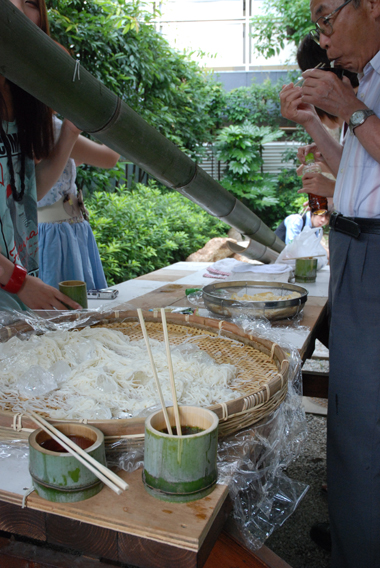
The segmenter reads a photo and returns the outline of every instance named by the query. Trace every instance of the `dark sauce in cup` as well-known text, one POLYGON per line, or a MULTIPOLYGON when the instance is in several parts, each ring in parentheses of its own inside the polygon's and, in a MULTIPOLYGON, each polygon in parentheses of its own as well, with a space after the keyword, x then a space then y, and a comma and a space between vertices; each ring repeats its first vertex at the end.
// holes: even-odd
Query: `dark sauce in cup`
MULTIPOLYGON (((66 449, 61 446, 57 441, 51 438, 49 438, 39 444, 43 448, 46 450, 59 453, 68 453, 66 449)), ((68 438, 82 449, 84 450, 88 448, 95 443, 94 441, 88 438, 83 436, 73 435, 69 435, 68 438)))
MULTIPOLYGON (((181 426, 182 437, 183 436, 187 436, 197 434, 204 431, 204 429, 198 427, 192 426, 181 426)), ((173 435, 177 436, 177 428, 173 425, 172 430, 173 435)), ((165 429, 161 430, 162 433, 168 434, 168 431, 166 427, 165 429)))

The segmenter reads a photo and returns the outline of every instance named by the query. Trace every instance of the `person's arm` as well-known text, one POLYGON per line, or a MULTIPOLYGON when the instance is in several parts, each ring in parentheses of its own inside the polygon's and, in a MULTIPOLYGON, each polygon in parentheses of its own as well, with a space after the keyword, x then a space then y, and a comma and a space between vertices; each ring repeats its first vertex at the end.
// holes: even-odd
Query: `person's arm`
POLYGON ((70 156, 75 161, 76 165, 85 164, 101 168, 109 169, 114 167, 121 156, 103 144, 99 144, 80 135, 75 143, 70 156))
POLYGON ((74 146, 78 138, 80 131, 76 126, 69 121, 64 120, 61 130, 59 138, 48 158, 41 160, 35 167, 36 173, 37 201, 41 200, 46 194, 55 184, 61 175, 74 146))
MULTIPOLYGON (((341 80, 331 73, 318 70, 309 70, 303 73, 305 80, 302 90, 302 102, 308 104, 312 104, 325 111, 341 118, 348 124, 353 113, 358 110, 364 110, 368 108, 356 95, 349 80, 345 77, 341 80)), ((371 156, 380 164, 380 119, 375 115, 368 117, 363 124, 355 128, 354 133, 360 143, 371 156)), ((313 139, 318 143, 313 136, 313 139)))
MULTIPOLYGON (((80 309, 81 307, 78 303, 72 300, 58 290, 44 283, 38 278, 27 275, 20 289, 16 294, 23 303, 31 309, 53 309, 66 310, 67 308, 62 302, 74 309, 80 309)), ((8 259, 0 253, 0 284, 7 285, 11 279, 14 269, 14 264, 8 259)))
POLYGON ((296 236, 301 233, 303 226, 302 216, 294 214, 285 219, 286 232, 285 241, 286 245, 293 241, 296 236))
POLYGON ((305 102, 303 96, 303 88, 295 87, 292 83, 283 87, 280 94, 281 108, 281 112, 283 116, 303 126, 313 139, 315 144, 313 154, 322 154, 324 160, 334 175, 337 175, 342 153, 342 146, 327 132, 318 116, 312 103, 305 102))

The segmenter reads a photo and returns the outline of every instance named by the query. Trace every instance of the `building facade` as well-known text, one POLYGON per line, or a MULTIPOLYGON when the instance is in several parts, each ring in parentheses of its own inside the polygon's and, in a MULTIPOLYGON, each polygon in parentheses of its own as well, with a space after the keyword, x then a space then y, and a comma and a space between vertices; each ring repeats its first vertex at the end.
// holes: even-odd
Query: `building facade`
POLYGON ((188 50, 192 52, 192 57, 197 60, 200 64, 214 73, 217 80, 222 82, 227 91, 242 86, 249 86, 254 79, 258 84, 268 78, 275 82, 280 76, 286 76, 288 68, 296 68, 294 50, 291 46, 287 46, 279 55, 270 59, 266 59, 254 51, 254 41, 251 36, 251 20, 253 16, 260 15, 263 10, 263 0, 165 0, 155 3, 161 14, 156 23, 158 29, 165 37, 171 46, 181 51, 188 50))

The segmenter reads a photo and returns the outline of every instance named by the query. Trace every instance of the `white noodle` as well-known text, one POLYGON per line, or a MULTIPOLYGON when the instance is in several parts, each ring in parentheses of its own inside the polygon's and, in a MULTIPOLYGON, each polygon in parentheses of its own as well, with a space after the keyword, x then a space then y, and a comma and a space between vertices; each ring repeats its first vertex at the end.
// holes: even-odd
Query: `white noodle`
MULTIPOLYGON (((22 341, 14 337, 4 344, 0 344, 0 393, 0 408, 21 412, 31 410, 48 413, 52 419, 109 419, 136 416, 147 408, 157 405, 159 401, 156 387, 144 341, 130 341, 129 337, 118 331, 101 328, 86 328, 80 331, 54 331, 22 341)), ((240 397, 240 393, 229 387, 238 374, 235 366, 227 364, 218 364, 206 353, 191 343, 185 342, 171 349, 178 402, 185 405, 206 406, 240 397)), ((171 406, 171 394, 168 369, 164 342, 150 340, 153 355, 165 402, 171 406)))

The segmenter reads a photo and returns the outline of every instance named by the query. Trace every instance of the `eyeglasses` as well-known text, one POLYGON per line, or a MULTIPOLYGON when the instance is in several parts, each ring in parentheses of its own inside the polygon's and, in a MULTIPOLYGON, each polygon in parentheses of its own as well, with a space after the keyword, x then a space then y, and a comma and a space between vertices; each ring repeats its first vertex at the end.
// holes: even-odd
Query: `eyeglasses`
POLYGON ((315 42, 319 43, 320 34, 330 37, 333 33, 333 29, 331 21, 330 23, 331 18, 335 15, 347 5, 352 1, 348 0, 345 2, 329 14, 326 16, 321 16, 315 23, 315 29, 310 32, 310 34, 315 42))

